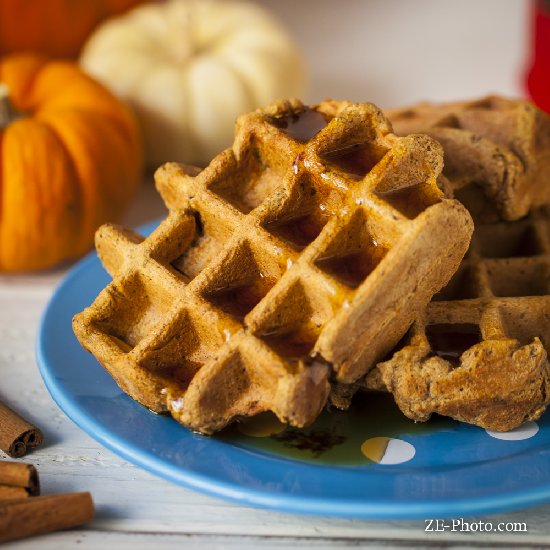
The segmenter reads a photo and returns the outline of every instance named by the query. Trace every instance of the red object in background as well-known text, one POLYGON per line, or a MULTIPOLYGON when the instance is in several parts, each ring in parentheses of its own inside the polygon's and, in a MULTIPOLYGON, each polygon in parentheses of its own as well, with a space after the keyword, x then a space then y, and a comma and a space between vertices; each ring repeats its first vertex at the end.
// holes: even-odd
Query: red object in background
POLYGON ((550 0, 538 0, 534 1, 531 52, 531 67, 527 76, 527 87, 529 94, 535 103, 546 112, 550 113, 550 0))

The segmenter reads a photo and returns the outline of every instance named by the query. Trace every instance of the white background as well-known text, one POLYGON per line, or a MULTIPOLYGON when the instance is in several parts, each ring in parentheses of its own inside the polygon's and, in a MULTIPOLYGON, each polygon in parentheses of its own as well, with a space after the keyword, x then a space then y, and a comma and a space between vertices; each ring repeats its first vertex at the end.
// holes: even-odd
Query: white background
POLYGON ((306 96, 307 101, 318 101, 328 97, 358 101, 372 101, 383 108, 421 100, 441 101, 479 96, 491 92, 516 96, 524 94, 522 79, 526 64, 529 29, 530 3, 522 0, 309 0, 258 0, 260 4, 270 8, 286 26, 303 52, 310 75, 310 86, 306 96))

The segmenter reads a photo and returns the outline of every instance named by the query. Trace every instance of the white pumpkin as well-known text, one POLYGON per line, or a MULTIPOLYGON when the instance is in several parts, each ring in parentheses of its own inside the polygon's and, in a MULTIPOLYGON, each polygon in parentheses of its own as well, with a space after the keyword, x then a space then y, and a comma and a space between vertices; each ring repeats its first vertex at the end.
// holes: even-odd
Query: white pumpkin
POLYGON ((147 161, 150 166, 156 166, 166 161, 177 161, 203 165, 232 142, 234 121, 238 115, 281 98, 301 95, 303 86, 303 68, 295 46, 280 25, 263 9, 250 3, 212 0, 174 0, 164 3, 143 5, 122 16, 107 21, 91 36, 83 51, 80 63, 86 71, 99 80, 133 107, 139 118, 144 136, 147 161))

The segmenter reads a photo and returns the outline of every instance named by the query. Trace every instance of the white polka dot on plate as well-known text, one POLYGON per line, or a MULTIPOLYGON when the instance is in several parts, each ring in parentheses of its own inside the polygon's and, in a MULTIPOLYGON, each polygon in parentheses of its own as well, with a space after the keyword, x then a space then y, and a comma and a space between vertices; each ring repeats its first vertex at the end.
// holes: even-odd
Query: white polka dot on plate
POLYGON ((539 427, 537 423, 533 421, 527 421, 519 427, 507 432, 497 432, 490 430, 486 430, 487 434, 494 438, 502 440, 508 440, 512 441, 523 440, 528 439, 535 436, 539 432, 539 427))
POLYGON ((414 456, 416 451, 414 446, 408 442, 398 439, 386 437, 374 437, 364 441, 361 447, 361 451, 366 457, 374 462, 384 465, 388 465, 399 464, 411 460, 414 456))

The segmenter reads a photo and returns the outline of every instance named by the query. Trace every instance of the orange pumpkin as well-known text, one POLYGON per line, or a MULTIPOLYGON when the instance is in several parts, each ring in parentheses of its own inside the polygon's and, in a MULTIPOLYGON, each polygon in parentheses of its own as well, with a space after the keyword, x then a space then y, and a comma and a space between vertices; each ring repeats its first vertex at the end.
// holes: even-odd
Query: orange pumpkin
POLYGON ((0 54, 31 50, 57 57, 77 57, 84 42, 97 25, 107 17, 121 13, 142 2, 144 0, 0 0, 0 54))
POLYGON ((142 150, 136 123, 130 111, 106 89, 83 73, 72 63, 64 61, 49 61, 33 55, 13 55, 0 61, 0 83, 3 91, 0 106, 0 271, 28 270, 49 267, 62 260, 79 256, 91 247, 95 230, 100 224, 118 217, 131 198, 141 178, 142 150))

